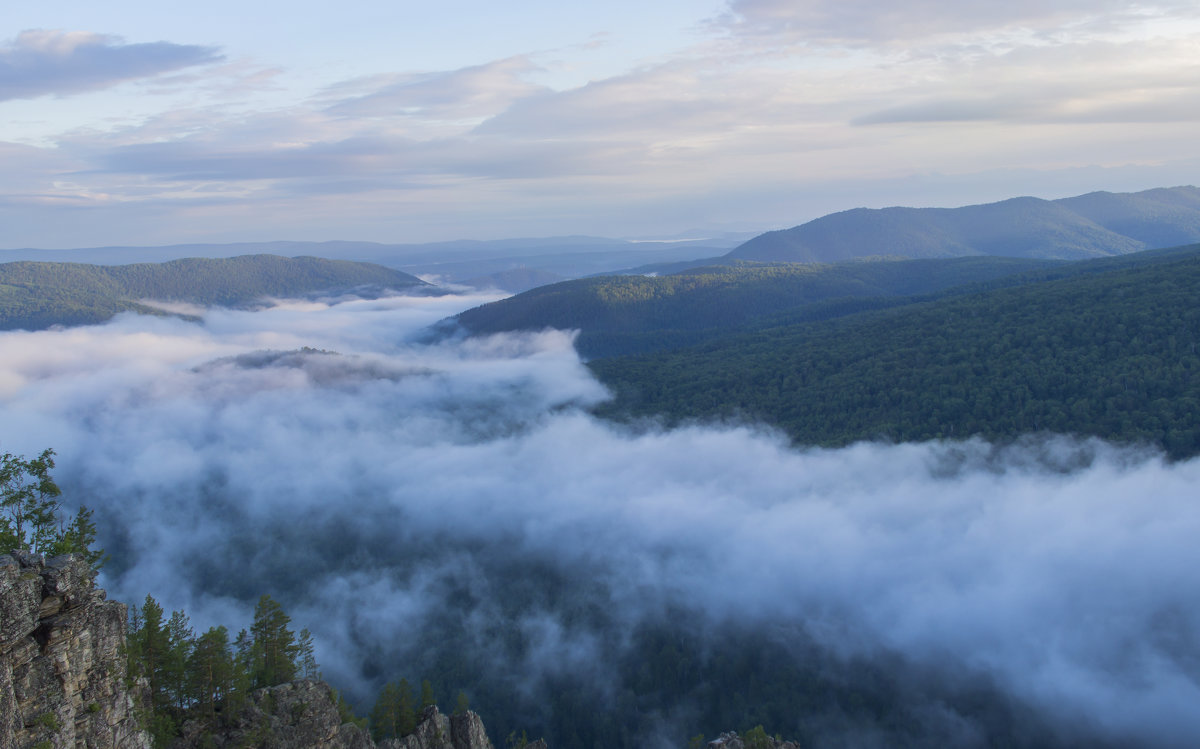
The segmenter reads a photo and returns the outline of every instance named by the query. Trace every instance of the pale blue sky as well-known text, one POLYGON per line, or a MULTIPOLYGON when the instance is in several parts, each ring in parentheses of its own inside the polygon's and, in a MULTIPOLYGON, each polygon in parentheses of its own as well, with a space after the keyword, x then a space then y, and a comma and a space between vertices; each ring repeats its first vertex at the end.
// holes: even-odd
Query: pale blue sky
POLYGON ((1197 121, 1200 117, 1200 14, 1194 2, 1098 0, 941 1, 803 0, 565 4, 560 2, 205 2, 192 17, 161 1, 51 2, 6 7, 0 38, 0 215, 5 229, 0 248, 284 239, 361 239, 392 242, 584 233, 623 236, 790 226, 831 211, 865 205, 957 205, 1025 194, 1056 197, 1096 190, 1124 191, 1198 182, 1197 121))

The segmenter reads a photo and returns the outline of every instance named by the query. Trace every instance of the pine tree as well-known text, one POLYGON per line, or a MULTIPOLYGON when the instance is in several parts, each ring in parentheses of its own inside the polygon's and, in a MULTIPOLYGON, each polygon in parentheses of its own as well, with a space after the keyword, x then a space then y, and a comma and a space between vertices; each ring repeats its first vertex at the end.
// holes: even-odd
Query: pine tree
POLYGON ((305 627, 301 630, 297 644, 297 656, 296 661, 299 674, 302 678, 315 679, 321 679, 319 667, 315 659, 315 651, 312 633, 305 627))
POLYGON ((401 679, 397 686, 397 728, 400 736, 407 736, 415 731, 417 719, 413 704, 413 693, 410 683, 405 679, 401 679))
POLYGON ((137 625, 128 636, 129 668, 131 675, 144 676, 148 681, 153 707, 158 708, 166 702, 163 682, 164 666, 169 648, 167 632, 163 622, 163 609, 152 596, 147 595, 139 613, 132 618, 137 625))
POLYGON ((427 707, 436 705, 432 684, 429 680, 423 680, 421 684, 420 706, 419 710, 423 712, 427 707))
POLYGON ((93 570, 99 570, 107 559, 107 554, 102 550, 94 550, 90 547, 95 542, 97 529, 92 519, 93 512, 85 506, 81 505, 74 518, 69 525, 62 529, 48 550, 48 554, 55 555, 70 553, 82 554, 93 570))
POLYGON ((398 712, 399 706, 399 686, 393 682, 387 682, 380 692, 369 716, 371 736, 376 742, 401 737, 398 712))
POLYGON ((209 629, 197 638, 188 660, 188 692, 201 716, 210 718, 215 714, 217 705, 228 696, 233 688, 235 672, 233 656, 230 646, 228 632, 224 626, 209 629))
POLYGON ((194 634, 186 614, 182 611, 173 611, 166 627, 166 644, 167 648, 163 662, 163 680, 168 699, 178 710, 183 711, 189 703, 187 666, 194 642, 194 634))
POLYGON ((296 660, 298 649, 294 634, 287 628, 291 620, 279 604, 264 593, 256 606, 253 623, 250 632, 253 642, 251 649, 251 681, 255 687, 272 686, 293 680, 296 675, 296 660))

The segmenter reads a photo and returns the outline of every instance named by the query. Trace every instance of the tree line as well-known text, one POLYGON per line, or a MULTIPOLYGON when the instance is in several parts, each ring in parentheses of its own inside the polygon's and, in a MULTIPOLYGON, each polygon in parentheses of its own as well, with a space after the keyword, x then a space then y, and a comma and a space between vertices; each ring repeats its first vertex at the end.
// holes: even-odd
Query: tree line
POLYGON ((290 628, 290 618, 270 595, 263 595, 257 603, 249 630, 243 629, 231 640, 228 628, 221 624, 197 635, 183 610, 173 611, 168 618, 158 601, 148 595, 141 606, 130 607, 127 642, 128 676, 133 681, 144 679, 148 694, 145 722, 156 746, 167 746, 188 720, 197 720, 209 731, 219 726, 222 717, 235 715, 252 690, 284 683, 300 678, 320 678, 311 632, 304 628, 297 636, 290 628))

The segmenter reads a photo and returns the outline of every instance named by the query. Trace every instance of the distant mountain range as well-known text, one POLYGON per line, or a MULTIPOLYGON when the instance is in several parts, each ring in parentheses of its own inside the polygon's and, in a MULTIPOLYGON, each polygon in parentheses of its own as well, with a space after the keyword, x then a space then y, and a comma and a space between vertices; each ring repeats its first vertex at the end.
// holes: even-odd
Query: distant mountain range
POLYGON ((452 241, 414 244, 389 244, 359 241, 280 241, 221 244, 184 244, 154 247, 116 246, 58 250, 24 249, 0 250, 0 263, 22 260, 89 263, 109 265, 168 261, 185 258, 224 258, 247 255, 266 254, 290 257, 308 256, 373 263, 419 275, 433 276, 443 282, 511 290, 504 277, 491 276, 521 270, 540 272, 556 280, 607 272, 642 264, 675 262, 723 254, 754 234, 722 234, 700 239, 631 240, 583 236, 452 241))
POLYGON ((955 208, 859 208, 832 214, 786 230, 767 232, 744 243, 722 258, 778 262, 838 262, 861 257, 883 255, 913 258, 930 258, 981 255, 1070 260, 1125 254, 1146 249, 1180 245, 1200 241, 1200 188, 1185 186, 1122 194, 1099 192, 1054 201, 1022 196, 996 203, 955 208))
POLYGON ((319 293, 353 293, 369 295, 389 290, 403 291, 432 290, 430 285, 407 273, 376 265, 309 257, 285 258, 269 254, 218 259, 192 258, 157 264, 146 263, 118 266, 23 261, 0 264, 0 329, 42 329, 55 325, 76 325, 102 322, 125 310, 160 313, 142 302, 147 300, 184 302, 209 305, 236 306, 252 303, 266 297, 310 296, 319 293))

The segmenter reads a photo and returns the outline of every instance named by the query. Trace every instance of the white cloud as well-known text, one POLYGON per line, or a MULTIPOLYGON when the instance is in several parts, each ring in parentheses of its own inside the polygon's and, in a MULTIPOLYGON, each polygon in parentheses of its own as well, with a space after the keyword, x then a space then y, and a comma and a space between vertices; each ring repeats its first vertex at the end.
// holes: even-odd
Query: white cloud
POLYGON ((218 61, 222 58, 215 48, 164 42, 126 44, 118 37, 94 33, 36 29, 23 31, 6 45, 0 47, 0 101, 55 95, 62 96, 107 88, 128 80, 152 78, 167 72, 218 61))
POLYGON ((323 97, 336 99, 327 111, 341 117, 379 117, 392 118, 415 117, 432 121, 473 121, 499 113, 514 101, 542 92, 545 88, 528 82, 525 77, 540 68, 527 57, 516 57, 450 71, 383 75, 364 81, 349 81, 323 93, 323 97), (339 92, 367 88, 364 93, 338 100, 339 92))
MULTIPOLYGON (((926 668, 980 672, 1067 731, 1098 726, 1105 737, 1161 746, 1200 738, 1200 723, 1187 706, 1200 697, 1200 607, 1192 593, 1200 583, 1199 461, 1165 465, 1155 454, 1063 439, 996 447, 978 442, 795 450, 777 435, 745 426, 632 431, 597 422, 580 408, 605 396, 574 355, 568 335, 507 336, 428 346, 404 342, 418 327, 473 301, 398 298, 332 305, 288 304, 257 313, 212 311, 202 325, 127 315, 103 327, 0 335, 0 438, 6 451, 30 453, 55 446, 67 501, 94 506, 117 560, 106 574, 111 593, 134 601, 151 591, 169 607, 187 607, 197 624, 248 612, 256 595, 270 591, 319 637, 330 675, 356 679, 362 642, 393 644, 374 660, 398 659, 451 604, 450 590, 469 589, 461 646, 494 650, 498 620, 542 638, 547 657, 579 665, 610 646, 601 631, 568 621, 553 599, 514 616, 503 594, 520 568, 579 582, 564 589, 630 628, 676 605, 699 621, 811 633, 825 647, 850 654, 898 653, 926 668), (339 351, 340 355, 285 353, 304 345, 339 351)), ((528 660, 503 665, 532 691, 543 666, 532 650, 528 660)))
MULTIPOLYGON (((577 53, 562 47, 436 70, 382 70, 312 92, 287 89, 289 72, 251 59, 155 79, 172 107, 144 116, 87 122, 36 141, 43 149, 25 152, 23 176, 5 193, 11 205, 62 203, 70 221, 14 210, 5 215, 12 247, 136 243, 299 237, 407 241, 521 234, 670 232, 717 215, 743 226, 793 225, 826 212, 867 204, 928 204, 940 195, 962 204, 1031 193, 1054 198, 1071 193, 1042 191, 1043 180, 1002 179, 1005 169, 1047 175, 1045 181, 1120 192, 1195 180, 1176 176, 1195 151, 1192 131, 1200 111, 1194 50, 1200 37, 1188 4, 1060 3, 978 4, 897 6, 749 0, 737 3, 693 47, 630 62, 625 70, 578 85, 568 74, 577 53), (1089 175, 1117 175, 1134 168, 1157 170, 1159 178, 1089 182, 1089 175)), ((120 51, 138 47, 87 34, 85 39, 23 43, 30 49, 85 48, 84 41, 120 51)))
POLYGON ((1130 0, 1016 0, 1004 3, 977 0, 949 3, 939 0, 918 0, 901 4, 864 0, 731 0, 728 12, 713 20, 714 25, 738 36, 775 43, 840 44, 860 46, 920 45, 935 41, 944 43, 986 39, 1007 42, 1010 35, 1015 39, 1059 34, 1084 35, 1118 32, 1132 25, 1163 18, 1196 18, 1195 4, 1170 0, 1137 3, 1130 0))

